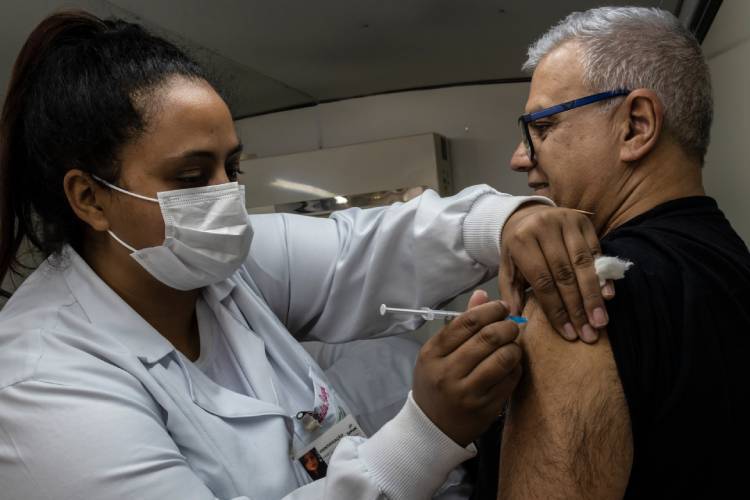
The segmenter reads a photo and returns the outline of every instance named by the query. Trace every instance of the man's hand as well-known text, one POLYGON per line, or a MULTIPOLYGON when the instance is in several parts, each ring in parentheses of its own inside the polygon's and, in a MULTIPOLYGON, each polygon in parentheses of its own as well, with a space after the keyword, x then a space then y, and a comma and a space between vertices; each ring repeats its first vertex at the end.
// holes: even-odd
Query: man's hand
POLYGON ((521 376, 521 349, 514 341, 518 334, 518 327, 510 321, 504 321, 509 309, 500 301, 486 302, 486 296, 476 292, 469 304, 470 310, 453 320, 422 347, 415 368, 413 386, 414 400, 430 420, 445 434, 461 446, 466 446, 479 436, 497 418, 521 376))
POLYGON ((614 297, 614 287, 610 281, 601 290, 594 266, 594 259, 602 253, 594 227, 587 216, 574 210, 530 203, 516 210, 503 227, 501 241, 501 261, 499 279, 501 297, 510 305, 512 314, 519 314, 524 305, 524 293, 529 284, 533 290, 535 296, 555 330, 566 339, 573 340, 580 336, 585 342, 592 343, 598 339, 597 329, 605 327, 609 321, 604 300, 614 297))

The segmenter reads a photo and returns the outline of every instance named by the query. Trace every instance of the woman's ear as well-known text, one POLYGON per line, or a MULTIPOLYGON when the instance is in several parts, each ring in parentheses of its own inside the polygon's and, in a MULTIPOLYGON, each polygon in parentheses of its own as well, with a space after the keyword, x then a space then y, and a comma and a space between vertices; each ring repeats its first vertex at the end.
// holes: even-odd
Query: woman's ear
POLYGON ((662 102, 654 91, 647 89, 638 89, 631 92, 626 98, 623 107, 628 116, 624 125, 625 131, 620 151, 620 159, 624 162, 634 162, 643 158, 655 148, 661 134, 664 118, 664 110, 662 102))
POLYGON ((98 184, 90 175, 78 169, 71 169, 65 175, 63 181, 64 192, 73 211, 78 217, 96 231, 106 231, 109 227, 109 222, 105 215, 102 205, 110 203, 109 198, 109 194, 102 188, 98 184))

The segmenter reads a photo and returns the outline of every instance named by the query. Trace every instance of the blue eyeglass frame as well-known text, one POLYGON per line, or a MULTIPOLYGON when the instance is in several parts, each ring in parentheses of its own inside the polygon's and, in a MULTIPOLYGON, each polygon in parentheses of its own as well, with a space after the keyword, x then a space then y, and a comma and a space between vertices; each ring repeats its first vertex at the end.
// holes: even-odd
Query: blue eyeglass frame
POLYGON ((535 160, 535 151, 528 127, 528 123, 566 111, 597 102, 622 96, 628 95, 631 91, 627 89, 619 89, 598 93, 569 101, 546 108, 539 111, 522 115, 518 119, 518 124, 522 131, 522 138, 529 158, 533 163, 535 160))

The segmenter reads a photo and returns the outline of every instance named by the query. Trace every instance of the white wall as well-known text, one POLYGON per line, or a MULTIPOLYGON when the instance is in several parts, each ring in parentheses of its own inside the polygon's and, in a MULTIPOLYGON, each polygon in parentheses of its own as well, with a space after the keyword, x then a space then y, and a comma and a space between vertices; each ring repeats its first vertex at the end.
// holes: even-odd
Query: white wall
POLYGON ((450 139, 454 181, 457 189, 478 183, 487 183, 500 190, 513 193, 523 193, 527 191, 525 175, 512 173, 508 167, 509 158, 520 137, 515 120, 522 113, 528 88, 526 83, 455 87, 425 91, 406 92, 353 99, 306 108, 245 119, 237 121, 237 128, 248 152, 262 157, 370 141, 434 131, 450 139))
POLYGON ((750 203, 748 189, 750 185, 750 163, 747 146, 750 141, 750 46, 750 3, 745 0, 724 0, 703 45, 711 69, 714 101, 714 121, 711 141, 704 171, 704 179, 707 193, 715 198, 734 227, 746 243, 750 243, 750 203))

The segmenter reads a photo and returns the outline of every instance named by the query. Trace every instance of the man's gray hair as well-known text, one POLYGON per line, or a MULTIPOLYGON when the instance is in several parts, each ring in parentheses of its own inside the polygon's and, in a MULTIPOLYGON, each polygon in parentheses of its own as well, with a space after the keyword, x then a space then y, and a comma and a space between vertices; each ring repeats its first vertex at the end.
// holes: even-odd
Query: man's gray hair
POLYGON ((697 154, 702 161, 709 145, 713 106, 708 66, 696 39, 670 12, 654 8, 626 7, 604 7, 570 14, 530 46, 523 70, 533 72, 543 57, 564 43, 571 41, 578 43, 581 49, 584 85, 594 92, 622 89, 648 88, 654 91, 663 103, 665 111, 664 130, 669 133, 688 151, 697 154))

